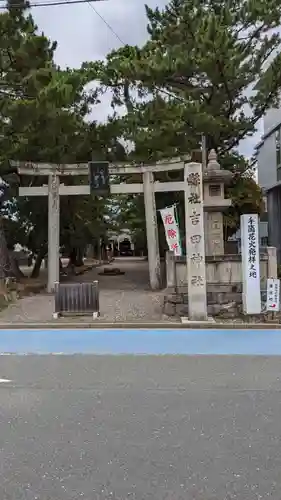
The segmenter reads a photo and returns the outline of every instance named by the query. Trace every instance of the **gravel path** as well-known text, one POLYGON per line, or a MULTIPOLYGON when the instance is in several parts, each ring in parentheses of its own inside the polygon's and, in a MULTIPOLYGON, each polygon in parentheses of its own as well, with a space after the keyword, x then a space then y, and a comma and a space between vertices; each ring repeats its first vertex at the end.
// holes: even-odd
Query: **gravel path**
MULTIPOLYGON (((100 285, 100 297, 101 321, 130 321, 135 320, 142 321, 156 321, 161 320, 162 314, 162 306, 163 298, 162 293, 151 292, 148 285, 148 261, 129 259, 116 259, 110 266, 119 268, 126 273, 120 276, 103 276, 99 275, 103 268, 96 268, 82 276, 75 277, 74 280, 78 281, 82 278, 84 282, 98 280, 100 285)), ((6 322, 23 322, 50 321, 54 310, 53 297, 48 295, 41 294, 34 296, 26 297, 11 305, 0 313, 0 324, 6 322)), ((82 317, 81 322, 89 320, 89 317, 82 317)))

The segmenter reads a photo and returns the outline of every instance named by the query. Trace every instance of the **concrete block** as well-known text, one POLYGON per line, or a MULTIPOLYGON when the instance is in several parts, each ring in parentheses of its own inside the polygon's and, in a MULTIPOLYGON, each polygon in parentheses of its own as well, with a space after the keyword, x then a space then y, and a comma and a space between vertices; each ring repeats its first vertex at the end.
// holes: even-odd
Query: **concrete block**
POLYGON ((170 294, 165 297, 165 301, 174 304, 182 304, 183 302, 183 296, 180 294, 176 294, 170 294))
POLYGON ((208 305, 208 314, 215 316, 233 317, 237 317, 239 313, 238 312, 237 304, 234 302, 230 302, 227 304, 212 304, 208 305))
POLYGON ((188 304, 188 293, 184 293, 183 295, 182 293, 183 300, 183 304, 188 304))
POLYGON ((179 316, 187 316, 188 314, 188 305, 184 304, 177 304, 176 307, 176 314, 179 316))
POLYGON ((208 292, 207 295, 207 303, 210 304, 227 304, 231 302, 241 303, 242 301, 242 294, 239 292, 226 292, 228 293, 222 292, 208 292))
POLYGON ((173 304, 169 302, 166 302, 166 304, 164 304, 163 314, 167 316, 175 316, 176 314, 176 304, 173 304))

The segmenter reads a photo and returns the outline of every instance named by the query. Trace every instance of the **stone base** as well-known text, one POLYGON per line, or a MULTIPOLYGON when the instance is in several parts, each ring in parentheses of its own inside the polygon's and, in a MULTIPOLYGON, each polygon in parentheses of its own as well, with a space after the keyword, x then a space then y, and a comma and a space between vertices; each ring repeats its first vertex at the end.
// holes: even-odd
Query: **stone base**
MULTIPOLYGON (((238 321, 242 323, 281 323, 281 311, 276 313, 266 312, 265 308, 266 298, 266 294, 262 292, 262 313, 257 315, 247 315, 243 314, 242 299, 242 286, 240 282, 234 285, 214 284, 208 284, 207 287, 208 316, 217 322, 226 323, 230 321, 234 322, 238 321)), ((188 319, 188 295, 186 287, 177 289, 177 292, 173 291, 168 291, 164 297, 163 311, 163 315, 170 318, 180 318, 182 323, 191 324, 200 324, 203 322, 193 322, 188 319)))
POLYGON ((98 273, 99 275, 110 276, 115 276, 124 275, 125 273, 126 272, 122 271, 118 268, 104 268, 102 272, 98 273))
POLYGON ((215 319, 212 317, 207 317, 209 318, 205 321, 197 321, 191 320, 187 317, 181 317, 181 323, 185 324, 194 325, 202 325, 206 324, 206 325, 211 323, 215 323, 215 319))
MULTIPOLYGON (((212 317, 220 316, 218 317, 227 319, 235 318, 242 313, 242 285, 238 283, 234 285, 216 284, 207 284, 207 291, 208 316, 212 317)), ((170 316, 176 316, 188 318, 188 294, 185 287, 181 289, 180 286, 176 292, 167 293, 164 299, 163 314, 170 316)))

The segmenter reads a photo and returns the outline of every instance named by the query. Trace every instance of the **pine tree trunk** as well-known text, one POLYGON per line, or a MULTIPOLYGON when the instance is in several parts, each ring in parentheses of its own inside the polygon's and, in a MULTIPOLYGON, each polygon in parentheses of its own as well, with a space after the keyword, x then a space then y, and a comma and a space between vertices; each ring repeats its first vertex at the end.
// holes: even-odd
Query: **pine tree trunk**
POLYGON ((101 240, 99 237, 98 242, 98 260, 101 261, 102 261, 102 249, 101 240))
POLYGON ((74 247, 70 252, 68 257, 69 259, 67 266, 68 267, 75 267, 76 265, 76 250, 74 247))
POLYGON ((0 218, 0 280, 2 280, 9 276, 11 276, 11 272, 10 267, 11 267, 9 253, 7 246, 6 238, 3 224, 3 220, 1 216, 0 218))
POLYGON ((79 267, 83 266, 84 262, 83 261, 83 252, 81 249, 73 248, 70 253, 69 256, 69 261, 67 265, 67 267, 79 267))
POLYGON ((10 276, 12 276, 19 280, 25 276, 23 272, 21 270, 19 266, 19 264, 12 252, 9 253, 10 267, 10 276))
POLYGON ((42 261, 44 257, 44 255, 40 253, 39 253, 36 258, 33 269, 30 276, 32 278, 37 278, 39 277, 42 261))
POLYGON ((70 253, 69 254, 69 260, 67 266, 67 267, 70 271, 70 272, 74 274, 75 269, 76 265, 76 249, 72 249, 70 253))
POLYGON ((83 249, 78 248, 77 251, 76 262, 76 266, 78 267, 82 267, 84 265, 83 256, 83 249))

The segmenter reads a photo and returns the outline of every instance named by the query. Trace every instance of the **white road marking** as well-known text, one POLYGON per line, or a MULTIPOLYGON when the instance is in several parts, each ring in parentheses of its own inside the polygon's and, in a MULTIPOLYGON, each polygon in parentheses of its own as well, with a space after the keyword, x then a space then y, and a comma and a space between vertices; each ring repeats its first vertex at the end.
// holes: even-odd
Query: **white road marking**
POLYGON ((12 381, 8 379, 6 379, 0 378, 0 383, 8 383, 12 381))

